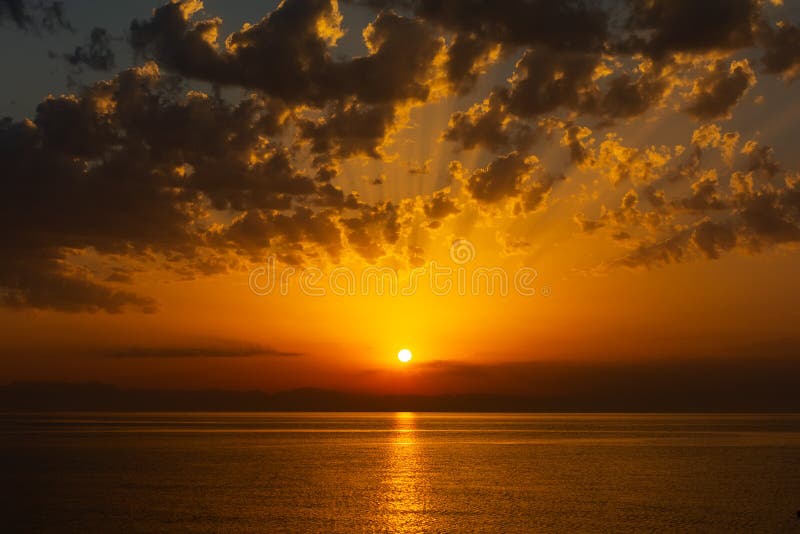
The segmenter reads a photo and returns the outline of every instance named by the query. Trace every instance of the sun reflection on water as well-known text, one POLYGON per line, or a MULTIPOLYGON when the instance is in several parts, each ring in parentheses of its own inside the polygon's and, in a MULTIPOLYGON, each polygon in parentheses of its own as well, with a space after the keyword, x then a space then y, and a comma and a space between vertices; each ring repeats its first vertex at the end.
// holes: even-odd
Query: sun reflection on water
POLYGON ((433 525, 429 513, 430 484, 427 476, 429 469, 418 436, 416 414, 408 412, 397 412, 395 416, 392 437, 387 449, 387 458, 382 489, 381 504, 386 530, 394 532, 416 532, 430 529, 433 525))

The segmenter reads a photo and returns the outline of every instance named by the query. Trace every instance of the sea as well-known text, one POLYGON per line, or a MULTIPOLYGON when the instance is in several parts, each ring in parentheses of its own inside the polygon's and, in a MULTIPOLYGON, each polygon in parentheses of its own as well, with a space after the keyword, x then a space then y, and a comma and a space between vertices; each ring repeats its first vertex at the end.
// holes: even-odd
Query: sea
POLYGON ((800 532, 800 414, 522 414, 402 413, 8 413, 0 415, 1 532, 323 532, 748 532, 800 532))

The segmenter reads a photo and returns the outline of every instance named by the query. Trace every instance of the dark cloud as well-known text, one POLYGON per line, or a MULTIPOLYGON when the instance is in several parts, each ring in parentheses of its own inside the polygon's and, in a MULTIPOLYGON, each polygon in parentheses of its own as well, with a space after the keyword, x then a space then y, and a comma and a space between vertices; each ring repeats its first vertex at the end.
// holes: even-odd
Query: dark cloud
POLYGON ((71 26, 65 15, 64 3, 60 1, 28 0, 0 0, 0 26, 6 21, 10 21, 18 28, 24 30, 40 31, 44 30, 51 32, 61 29, 71 29, 71 26))
POLYGON ((657 189, 652 185, 648 185, 644 190, 644 194, 650 205, 656 208, 660 208, 666 205, 666 196, 664 191, 657 189))
MULTIPOLYGON (((118 311, 128 306, 152 312, 155 301, 106 286, 116 280, 72 269, 68 257, 72 252, 89 250, 122 258, 164 256, 170 265, 203 273, 224 270, 225 261, 219 254, 229 252, 255 258, 271 245, 299 260, 322 253, 334 259, 340 255, 344 230, 337 222, 341 209, 362 209, 358 199, 296 170, 289 150, 266 139, 281 132, 287 112, 284 107, 259 97, 249 97, 234 106, 198 92, 177 93, 151 63, 141 68, 124 71, 112 80, 95 83, 76 96, 50 97, 39 105, 34 121, 0 121, 0 166, 3 170, 0 223, 14 231, 5 233, 0 243, 5 252, 0 263, 0 285, 6 305, 52 308, 68 311, 118 311), (231 222, 211 224, 208 209, 234 212, 231 222), (322 211, 313 211, 305 205, 323 206, 322 211)), ((357 218, 347 228, 357 242, 362 230, 357 218)), ((383 207, 378 212, 388 214, 393 210, 383 207)), ((376 252, 365 245, 371 259, 376 252)))
POLYGON ((369 55, 339 62, 331 57, 330 48, 342 33, 339 26, 341 18, 335 3, 330 0, 286 1, 260 21, 228 36, 222 49, 216 41, 222 20, 206 19, 195 22, 191 19, 202 4, 184 0, 159 7, 149 21, 133 21, 131 28, 131 41, 134 49, 155 59, 164 67, 184 76, 217 84, 257 89, 290 103, 321 106, 328 102, 355 96, 360 102, 375 104, 406 100, 425 100, 429 93, 429 76, 433 61, 445 42, 419 21, 387 12, 381 15, 363 31, 369 55))
POLYGON ((556 183, 566 180, 566 176, 562 174, 555 174, 543 172, 529 184, 523 192, 519 208, 522 211, 535 211, 541 208, 544 204, 556 183))
POLYGON ((720 210, 727 207, 726 203, 721 197, 718 187, 718 180, 715 172, 707 172, 695 182, 691 184, 691 194, 686 198, 680 200, 679 205, 687 209, 700 212, 712 210, 720 210))
POLYGON ((766 72, 773 74, 779 74, 788 80, 794 80, 800 73, 800 29, 797 25, 782 21, 777 28, 764 25, 761 30, 761 39, 764 52, 761 60, 766 72))
MULTIPOLYGON (((734 171, 730 179, 731 194, 725 195, 718 186, 716 174, 708 171, 691 185, 691 195, 671 203, 674 210, 687 210, 700 217, 689 225, 672 227, 662 237, 641 239, 635 249, 616 263, 631 267, 653 267, 690 260, 699 257, 716 259, 726 252, 739 249, 749 252, 759 252, 775 246, 800 243, 800 187, 797 180, 787 178, 783 187, 777 187, 765 180, 759 185, 755 172, 734 171)), ((604 214, 598 224, 604 225, 613 220, 615 228, 626 225, 633 227, 645 225, 653 211, 627 220, 612 217, 610 212, 604 214)), ((658 210, 667 210, 666 203, 655 203, 658 210)), ((650 225, 652 230, 659 231, 664 229, 650 225)), ((668 216, 678 212, 662 214, 668 216)), ((660 194, 659 202, 664 198, 660 194)))
POLYGON ((600 53, 573 51, 555 51, 547 49, 528 49, 517 63, 508 87, 496 87, 483 104, 474 106, 467 112, 456 112, 446 133, 448 139, 477 144, 492 134, 506 145, 512 132, 524 140, 529 140, 532 136, 525 136, 525 120, 565 111, 569 117, 585 115, 602 118, 606 123, 638 116, 661 104, 670 93, 675 82, 672 65, 637 64, 638 74, 623 72, 609 77, 614 71, 600 53))
MULTIPOLYGON (((213 18, 193 20, 202 3, 183 0, 158 7, 150 20, 132 22, 131 43, 138 53, 154 59, 163 67, 181 76, 209 82, 217 86, 231 86, 257 90, 299 111, 299 140, 309 142, 317 166, 335 166, 338 160, 359 156, 382 158, 382 148, 397 128, 402 108, 427 101, 441 76, 442 67, 435 60, 445 53, 445 40, 428 25, 417 19, 404 17, 392 12, 383 12, 362 31, 367 55, 335 60, 330 51, 343 32, 337 3, 331 0, 298 1, 288 0, 258 22, 228 36, 222 44, 217 43, 221 20, 213 18)), ((463 73, 454 65, 451 84, 461 86, 477 74, 471 66, 463 73)), ((466 54, 459 45, 454 51, 466 54)), ((478 54, 473 61, 478 61, 483 54, 478 54)))
POLYGON ((520 195, 524 182, 529 179, 538 162, 535 157, 530 158, 517 152, 511 152, 492 161, 489 165, 474 172, 469 178, 466 185, 471 196, 482 203, 495 203, 507 198, 520 195))
POLYGON ((486 0, 350 0, 357 3, 377 8, 396 8, 413 11, 415 15, 456 33, 474 36, 484 41, 517 46, 533 46, 544 45, 558 50, 567 49, 600 50, 607 37, 608 14, 594 3, 577 0, 554 2, 546 0, 508 0, 501 2, 486 0))
POLYGON ((467 192, 481 204, 492 204, 501 202, 508 199, 513 199, 517 201, 514 208, 516 212, 535 211, 541 207, 556 183, 565 179, 564 175, 548 173, 542 167, 538 159, 534 156, 527 156, 515 151, 498 157, 485 167, 475 170, 465 183, 467 192))
POLYGON ((449 191, 436 191, 425 203, 423 207, 425 215, 430 219, 436 221, 461 212, 456 203, 449 195, 449 191))
POLYGON ((621 46, 623 50, 643 52, 657 59, 662 59, 673 53, 701 53, 713 51, 730 51, 750 46, 754 43, 755 31, 761 19, 761 4, 760 0, 637 0, 626 0, 628 11, 624 26, 629 35, 624 38, 621 46))
POLYGON ((154 246, 185 250, 191 243, 191 226, 197 195, 169 187, 169 178, 161 174, 166 166, 156 163, 154 156, 134 141, 136 134, 130 130, 131 144, 118 151, 120 137, 113 120, 123 118, 109 115, 107 105, 117 92, 119 111, 125 102, 120 92, 123 84, 120 79, 117 86, 103 82, 87 90, 83 97, 50 97, 40 105, 34 120, 16 123, 6 120, 0 124, 0 165, 4 170, 0 199, 2 226, 14 229, 0 240, 5 253, 0 261, 0 285, 6 293, 6 300, 14 304, 78 311, 100 309, 116 312, 126 304, 149 310, 154 306, 152 300, 109 289, 83 273, 71 272, 64 260, 69 250, 91 248, 104 253, 143 252, 154 246))
MULTIPOLYGON (((509 50, 514 48, 545 49, 593 54, 607 52, 623 56, 642 54, 654 59, 658 69, 669 63, 674 54, 728 53, 756 45, 764 47, 763 63, 766 72, 782 74, 789 78, 796 76, 799 56, 798 30, 795 24, 782 22, 776 27, 769 25, 762 12, 764 2, 759 0, 622 0, 609 2, 526 0, 510 0, 499 3, 489 0, 348 0, 377 9, 391 8, 410 13, 455 34, 459 50, 454 50, 453 72, 469 72, 470 61, 488 44, 498 44, 509 50)), ((617 116, 638 115, 648 96, 660 92, 651 82, 637 87, 622 77, 609 97, 608 111, 630 109, 617 116)))
POLYGON ((718 169, 704 167, 702 147, 717 147, 723 155, 732 149, 739 135, 734 132, 723 133, 714 125, 705 125, 694 132, 693 139, 694 148, 688 160, 680 161, 662 169, 658 177, 645 185, 640 192, 648 202, 645 206, 638 201, 639 193, 633 188, 624 195, 618 208, 609 209, 602 205, 599 217, 592 219, 579 212, 574 219, 583 233, 607 229, 610 236, 624 235, 625 246, 631 249, 611 265, 631 267, 655 267, 702 258, 715 259, 730 251, 760 252, 778 246, 800 242, 800 198, 797 180, 783 172, 772 158, 772 149, 752 141, 746 143, 742 153, 755 156, 739 162, 742 166, 723 175, 721 184, 718 169), (777 183, 783 175, 783 184, 777 183), (688 192, 680 193, 686 187, 688 192))
POLYGON ((618 260, 619 264, 628 267, 655 267, 692 260, 698 253, 708 259, 717 259, 724 253, 732 250, 737 244, 738 238, 736 226, 729 222, 715 222, 706 218, 701 221, 692 228, 682 230, 662 240, 645 242, 640 242, 633 252, 618 260))
POLYGON ((630 118, 643 114, 652 107, 659 104, 665 97, 670 87, 670 83, 662 65, 657 65, 636 76, 627 73, 623 73, 611 79, 605 92, 599 104, 599 114, 612 119, 617 118, 630 118))
POLYGON ((400 228, 399 215, 396 206, 389 201, 372 206, 366 206, 362 207, 358 216, 341 219, 348 243, 352 248, 364 258, 370 261, 374 261, 386 253, 386 247, 395 244, 399 240, 400 228))
POLYGON ((415 19, 405 18, 390 12, 383 12, 364 30, 365 42, 371 54, 334 65, 335 74, 342 80, 327 80, 334 87, 342 87, 344 95, 354 95, 363 102, 375 103, 411 100, 426 101, 430 93, 435 59, 444 48, 444 39, 436 34, 430 27, 415 19))
POLYGON ((747 171, 756 173, 760 176, 769 179, 775 177, 782 169, 780 163, 776 161, 773 149, 769 146, 761 144, 755 141, 750 141, 746 143, 741 152, 747 156, 747 171))
POLYGON ((467 94, 473 87, 476 82, 481 71, 481 66, 489 61, 492 54, 496 48, 493 43, 482 39, 473 34, 457 34, 449 48, 445 71, 449 82, 457 94, 467 94))
MULTIPOLYGON (((598 73, 608 68, 600 54, 569 51, 564 53, 541 48, 541 50, 527 50, 517 63, 508 87, 496 87, 484 102, 474 104, 469 110, 454 112, 443 135, 444 139, 457 142, 465 149, 481 146, 495 152, 511 149, 524 150, 536 140, 538 129, 529 125, 528 120, 564 111, 571 116, 589 115, 602 118, 606 123, 637 116, 662 103, 673 87, 667 67, 642 66, 642 72, 635 76, 626 73, 618 74, 601 85, 598 73)), ((564 144, 570 148, 573 161, 583 163, 587 156, 579 140, 574 138, 564 144)), ((572 125, 566 136, 572 136, 582 130, 572 124, 572 120, 563 121, 549 117, 541 120, 572 125)))
POLYGON ((636 190, 630 188, 622 197, 618 207, 609 210, 604 205, 598 219, 589 219, 582 213, 577 214, 574 219, 582 232, 590 233, 601 228, 608 227, 615 230, 611 235, 631 237, 623 228, 645 226, 651 228, 660 226, 662 219, 660 214, 656 212, 646 212, 640 209, 639 195, 636 190))
POLYGON ((558 52, 542 48, 526 51, 522 58, 517 62, 507 98, 509 111, 519 116, 534 116, 550 112, 562 107, 579 112, 591 112, 596 108, 599 97, 599 90, 592 76, 600 61, 600 54, 580 52, 558 52))
POLYGON ((691 231, 682 231, 663 239, 639 242, 634 250, 615 262, 614 264, 632 268, 643 267, 659 267, 670 264, 685 261, 689 255, 687 248, 691 240, 691 231))
POLYGON ((36 308, 72 312, 98 312, 119 313, 128 308, 133 308, 146 313, 156 312, 157 303, 154 299, 137 295, 127 291, 116 290, 103 285, 94 280, 91 274, 68 266, 59 257, 57 251, 36 251, 22 250, 20 256, 15 258, 7 258, 0 262, 0 296, 3 305, 12 308, 36 308))
POLYGON ((707 120, 730 116, 730 111, 741 99, 748 89, 756 83, 756 78, 748 62, 744 61, 734 61, 729 65, 723 61, 718 61, 711 72, 696 81, 691 91, 686 111, 696 119, 707 120))
POLYGON ((408 167, 408 174, 410 175, 423 176, 429 174, 430 170, 430 164, 431 160, 427 160, 416 164, 410 163, 408 167))
MULTIPOLYGON (((355 3, 379 9, 394 8, 414 14, 460 36, 469 36, 476 41, 501 44, 506 47, 536 48, 589 53, 610 52, 627 55, 642 53, 660 62, 675 53, 703 54, 716 51, 725 52, 743 49, 756 43, 764 25, 761 0, 630 0, 595 2, 576 0, 553 2, 545 0, 511 0, 499 3, 488 0, 349 0, 355 3)), ((782 36, 772 35, 775 49, 786 49, 791 40, 788 31, 782 36)))
POLYGON ((143 347, 135 346, 129 347, 105 349, 100 351, 103 355, 114 358, 164 358, 168 359, 175 358, 229 358, 252 357, 300 357, 302 353, 281 351, 271 347, 255 344, 217 343, 203 346, 183 346, 143 347))
POLYGON ((524 150, 532 144, 536 136, 536 129, 509 114, 503 97, 494 92, 487 100, 475 104, 467 111, 453 113, 443 136, 444 140, 456 142, 463 148, 469 150, 479 146, 494 152, 506 151, 510 149, 524 150))
POLYGON ((662 105, 672 93, 673 88, 696 78, 693 89, 686 94, 685 111, 701 121, 730 116, 732 109, 756 81, 756 77, 746 60, 732 62, 729 66, 720 59, 709 73, 702 62, 756 45, 763 45, 767 51, 764 57, 765 70, 792 78, 796 62, 794 26, 784 23, 776 30, 767 29, 762 16, 762 2, 758 0, 711 0, 703 3, 690 0, 628 0, 603 4, 569 3, 509 2, 501 6, 487 2, 448 2, 420 0, 412 6, 415 14, 456 33, 456 39, 466 39, 475 50, 493 43, 508 50, 518 46, 523 52, 508 86, 495 88, 479 114, 477 105, 468 111, 455 113, 445 134, 446 139, 460 142, 466 148, 485 146, 494 151, 516 148, 509 140, 503 125, 558 112, 599 117, 608 125, 617 119, 630 119, 662 105), (511 12, 523 20, 549 21, 549 30, 516 32, 511 12), (582 39, 571 37, 567 12, 597 31, 587 31, 582 39), (521 17, 529 9, 537 11, 528 19, 521 17), (563 30, 559 39, 550 32, 557 28, 563 30))
POLYGON ((574 163, 581 164, 587 161, 590 157, 590 151, 583 142, 584 138, 591 135, 591 131, 586 128, 575 125, 565 125, 564 135, 561 143, 566 145, 570 152, 570 158, 574 163))
POLYGON ((800 206, 798 202, 800 187, 797 182, 792 182, 783 190, 776 190, 768 185, 756 190, 738 192, 735 199, 737 206, 736 213, 741 223, 739 230, 744 236, 747 247, 754 251, 760 250, 765 247, 785 243, 795 243, 800 241, 800 206))
POLYGON ((339 187, 326 182, 318 186, 317 191, 319 198, 315 201, 318 206, 337 208, 344 208, 357 209, 363 205, 357 192, 352 192, 347 194, 339 187))
POLYGON ((580 232, 591 233, 605 226, 605 223, 601 220, 594 220, 588 219, 583 213, 579 213, 575 215, 573 221, 578 225, 580 232))
POLYGON ((710 259, 715 259, 719 258, 722 252, 726 252, 732 249, 736 246, 737 238, 735 231, 728 223, 718 223, 708 220, 704 220, 695 228, 692 234, 692 242, 710 259))
POLYGON ((109 275, 105 279, 106 282, 118 283, 123 284, 131 284, 134 280, 133 273, 128 270, 123 268, 115 267, 109 275))
POLYGON ((75 48, 74 52, 64 55, 64 59, 70 64, 74 66, 85 66, 93 70, 102 71, 108 71, 114 68, 115 64, 115 54, 111 47, 113 38, 105 28, 94 28, 91 32, 88 42, 75 48))
POLYGON ((418 364, 413 380, 422 387, 430 385, 439 390, 445 384, 455 391, 503 392, 527 397, 527 401, 517 399, 517 406, 525 406, 534 410, 650 410, 663 412, 709 410, 743 411, 764 409, 769 406, 780 410, 800 405, 793 378, 800 369, 797 339, 769 341, 748 346, 724 346, 718 351, 727 357, 694 349, 689 354, 680 358, 666 358, 657 345, 643 347, 637 356, 647 353, 651 358, 621 359, 612 355, 592 354, 591 359, 526 361, 495 363, 477 363, 462 361, 434 361, 418 364))
POLYGON ((311 142, 311 151, 316 157, 318 163, 325 163, 337 158, 348 158, 354 156, 366 156, 371 158, 380 159, 384 156, 382 148, 395 128, 396 114, 395 108, 389 105, 365 106, 353 102, 338 105, 324 117, 317 120, 303 119, 298 122, 301 140, 311 142))
POLYGON ((252 210, 240 215, 226 228, 212 232, 209 237, 211 245, 229 248, 252 256, 255 261, 264 259, 258 256, 269 248, 282 254, 285 259, 291 259, 291 263, 303 263, 303 258, 319 256, 318 250, 327 254, 330 258, 338 259, 343 248, 341 231, 335 222, 335 212, 329 209, 317 212, 301 207, 288 214, 275 211, 252 210))

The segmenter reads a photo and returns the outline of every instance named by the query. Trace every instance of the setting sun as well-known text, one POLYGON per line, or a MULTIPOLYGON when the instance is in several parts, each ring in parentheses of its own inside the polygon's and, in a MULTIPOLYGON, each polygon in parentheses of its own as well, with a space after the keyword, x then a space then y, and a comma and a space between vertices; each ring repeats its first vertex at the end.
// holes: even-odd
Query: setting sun
POLYGON ((412 358, 412 354, 410 350, 407 349, 403 349, 398 352, 397 356, 398 360, 404 363, 405 363, 409 362, 412 358))

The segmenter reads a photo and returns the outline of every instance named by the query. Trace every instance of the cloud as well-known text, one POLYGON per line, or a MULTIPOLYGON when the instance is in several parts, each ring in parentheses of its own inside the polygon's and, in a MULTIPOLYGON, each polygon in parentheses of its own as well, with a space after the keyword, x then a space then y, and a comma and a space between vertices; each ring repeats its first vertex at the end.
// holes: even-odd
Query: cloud
POLYGON ((415 163, 417 164, 411 163, 408 164, 408 174, 410 175, 423 176, 429 174, 430 170, 431 159, 428 159, 423 162, 415 163))
POLYGON ((425 202, 423 206, 423 210, 426 216, 434 223, 438 224, 440 220, 452 215, 458 214, 461 210, 455 201, 449 195, 449 190, 441 190, 433 193, 425 202))
POLYGON ((127 291, 116 290, 96 282, 90 274, 70 267, 58 258, 57 253, 52 252, 52 258, 43 253, 40 258, 35 252, 23 251, 24 257, 10 258, 0 262, 0 298, 5 306, 16 309, 28 307, 70 312, 82 312, 95 313, 101 311, 111 313, 119 313, 130 307, 146 313, 154 313, 158 306, 156 300, 127 291))
POLYGON ((299 100, 323 100, 323 90, 315 76, 323 76, 329 62, 328 43, 335 40, 340 16, 330 1, 315 0, 303 7, 297 2, 289 2, 257 23, 227 37, 223 50, 219 50, 217 41, 222 19, 214 18, 192 22, 191 17, 203 8, 203 3, 193 0, 168 3, 155 10, 150 20, 132 22, 130 29, 132 46, 138 53, 151 55, 162 66, 186 77, 205 80, 222 85, 239 85, 253 89, 257 88, 290 101, 299 100), (282 76, 273 76, 273 72, 280 72, 282 76))
MULTIPOLYGON (((690 225, 671 229, 665 237, 640 240, 633 251, 620 258, 615 264, 630 267, 654 267, 691 260, 697 258, 718 259, 724 253, 737 249, 748 252, 758 252, 779 245, 800 243, 800 186, 795 179, 787 178, 783 188, 777 188, 768 183, 756 187, 753 174, 736 171, 731 178, 731 194, 723 197, 717 188, 716 175, 709 173, 692 185, 693 196, 676 201, 673 205, 690 210, 701 217, 690 225)), ((638 221, 627 221, 635 225, 638 221)))
POLYGON ((64 3, 60 1, 28 0, 0 0, 0 26, 6 21, 10 21, 19 29, 38 32, 43 30, 51 32, 61 29, 72 29, 65 15, 64 3))
MULTIPOLYGON (((618 207, 610 209, 603 205, 598 219, 589 219, 582 213, 576 214, 574 220, 582 232, 591 233, 601 228, 611 228, 616 233, 612 234, 627 239, 631 235, 626 231, 634 227, 644 227, 651 230, 656 230, 666 223, 664 214, 658 209, 663 204, 658 204, 656 211, 645 211, 640 208, 639 193, 634 189, 629 189, 622 197, 618 207)), ((654 201, 662 198, 659 194, 647 188, 647 197, 652 204, 657 205, 654 201)))
POLYGON ((478 363, 454 360, 436 361, 417 364, 412 372, 416 389, 457 392, 500 392, 536 399, 533 403, 539 409, 585 409, 589 406, 596 410, 629 410, 633 405, 638 410, 669 411, 695 411, 700 407, 709 410, 755 410, 766 407, 795 406, 798 401, 792 378, 800 368, 796 355, 798 348, 796 339, 770 341, 749 346, 724 346, 725 357, 693 350, 691 355, 680 358, 664 358, 655 347, 648 347, 651 359, 621 359, 602 354, 592 355, 591 360, 569 360, 511 361, 492 363, 478 363))
POLYGON ((625 249, 620 257, 604 265, 608 267, 654 268, 675 263, 704 259, 715 260, 730 252, 761 253, 775 247, 800 243, 800 196, 797 176, 787 172, 775 159, 772 148, 749 139, 738 154, 739 132, 724 132, 716 124, 704 124, 691 134, 691 148, 685 155, 681 146, 661 152, 652 147, 641 149, 626 147, 612 133, 598 147, 591 143, 586 167, 598 170, 610 177, 613 184, 630 183, 630 189, 622 196, 619 206, 610 208, 602 204, 597 217, 587 216, 584 209, 573 217, 581 232, 607 235, 625 249), (717 150, 726 166, 721 168, 708 158, 711 149, 717 150))
POLYGON ((755 39, 755 29, 761 18, 761 2, 757 0, 707 0, 700 2, 689 0, 627 0, 629 11, 624 26, 630 35, 626 36, 621 45, 622 49, 643 52, 657 59, 662 59, 672 53, 703 53, 717 50, 729 51, 751 46, 755 39))
POLYGON ((741 99, 744 95, 756 82, 756 77, 747 60, 733 61, 729 66, 721 61, 716 64, 708 75, 695 81, 694 85, 690 93, 686 111, 696 119, 705 120, 712 120, 718 118, 730 118, 731 110, 741 99))
POLYGON ((525 156, 517 152, 512 152, 506 155, 499 157, 483 168, 476 170, 469 178, 466 184, 467 190, 473 198, 483 203, 495 203, 509 197, 514 197, 519 195, 525 182, 529 180, 533 171, 538 165, 538 159, 534 156, 525 156))
POLYGON ((554 187, 557 183, 566 180, 565 174, 557 174, 545 172, 541 172, 533 180, 523 191, 521 197, 520 210, 528 212, 536 211, 543 207, 554 187))
POLYGON ((675 81, 670 78, 669 65, 655 65, 647 63, 639 64, 640 74, 635 75, 624 72, 613 78, 608 82, 608 86, 598 105, 598 113, 610 119, 625 119, 641 115, 653 107, 660 105, 670 92, 675 81))
POLYGON ((466 190, 472 198, 482 205, 491 205, 510 200, 515 200, 515 212, 535 211, 542 207, 556 183, 565 180, 565 175, 546 172, 536 156, 526 156, 516 151, 497 157, 485 167, 475 170, 465 182, 466 190))
POLYGON ((334 61, 329 50, 343 33, 337 3, 331 0, 288 0, 258 22, 228 36, 222 48, 216 43, 222 20, 214 18, 193 22, 192 18, 203 6, 198 0, 182 0, 159 7, 150 20, 131 23, 131 43, 136 51, 154 58, 162 66, 184 76, 217 84, 257 89, 292 104, 304 104, 320 107, 329 102, 354 97, 367 105, 409 100, 426 100, 429 94, 434 57, 443 49, 444 41, 419 21, 388 12, 381 13, 364 31, 364 40, 370 54, 343 61, 334 61))
POLYGON ((732 249, 736 246, 737 238, 735 231, 728 223, 716 223, 710 220, 704 220, 695 228, 692 234, 692 242, 710 259, 715 259, 719 258, 722 252, 726 252, 732 249))
POLYGON ((179 346, 145 347, 137 346, 103 349, 98 350, 104 355, 113 358, 136 359, 151 358, 162 359, 185 358, 231 358, 254 357, 295 357, 302 356, 302 353, 282 351, 266 346, 255 344, 221 343, 198 346, 179 346))
POLYGON ((761 38, 764 51, 761 61, 766 72, 773 74, 778 74, 788 81, 793 81, 800 73, 800 29, 794 24, 783 21, 775 28, 764 24, 761 29, 761 38))
POLYGON ((100 71, 109 71, 113 69, 115 65, 115 54, 111 47, 112 37, 106 29, 97 27, 91 31, 89 39, 87 43, 76 47, 74 52, 63 55, 64 59, 70 64, 74 66, 85 66, 93 70, 100 71))
POLYGON ((736 148, 740 140, 740 134, 737 132, 722 132, 719 126, 712 124, 705 124, 693 132, 692 137, 692 144, 699 149, 704 150, 710 147, 717 148, 728 165, 733 165, 736 152, 736 148))
POLYGON ((488 98, 481 102, 475 104, 466 111, 459 111, 452 114, 447 127, 442 136, 445 140, 458 143, 462 149, 470 150, 480 146, 494 152, 506 151, 510 149, 524 150, 532 144, 536 137, 536 129, 510 115, 504 98, 496 93, 492 93, 488 98))
POLYGON ((432 0, 356 0, 356 2, 378 8, 387 8, 411 9, 415 15, 448 30, 459 34, 472 35, 484 41, 516 46, 531 46, 544 45, 558 50, 567 49, 585 49, 600 50, 607 36, 608 26, 608 14, 598 7, 582 1, 551 2, 547 0, 508 0, 500 3, 489 0, 474 0, 467 2, 432 0))
POLYGON ((587 151, 581 163, 586 167, 599 170, 602 176, 614 185, 632 183, 637 185, 650 183, 664 176, 671 164, 684 150, 680 147, 656 146, 652 145, 638 147, 626 145, 621 137, 614 133, 608 133, 603 141, 587 150, 588 144, 585 140, 580 150, 587 151))
POLYGON ((324 117, 317 120, 303 119, 298 122, 300 139, 311 143, 311 152, 315 154, 319 163, 328 162, 340 158, 346 159, 355 156, 364 156, 381 160, 385 155, 383 150, 391 135, 397 128, 397 114, 393 105, 366 106, 353 102, 336 105, 331 112, 324 117))
POLYGON ((783 170, 779 162, 776 161, 773 149, 769 146, 761 144, 754 140, 750 140, 744 144, 740 154, 747 156, 747 171, 756 173, 763 178, 770 179, 774 177, 783 170))
POLYGON ((592 53, 550 50, 545 48, 527 50, 522 58, 517 62, 514 73, 510 81, 510 88, 507 96, 508 108, 514 115, 526 117, 551 112, 561 107, 578 112, 590 112, 596 108, 599 97, 599 89, 595 83, 593 75, 601 60, 600 53, 592 53))
POLYGON ((349 245, 364 258, 373 262, 386 253, 386 247, 397 243, 400 236, 400 224, 398 211, 395 205, 389 201, 371 206, 362 207, 358 216, 345 218, 342 221, 347 239, 349 245))
POLYGON ((591 151, 590 146, 595 141, 591 138, 592 132, 590 129, 582 126, 563 124, 559 125, 565 130, 560 144, 569 148, 571 160, 578 165, 587 164, 591 156, 591 151))
POLYGON ((712 169, 703 173, 696 182, 691 184, 691 194, 686 198, 681 199, 678 204, 687 209, 695 211, 700 211, 719 210, 727 207, 718 190, 718 180, 716 171, 712 169))
POLYGON ((329 209, 316 212, 308 208, 299 207, 289 214, 273 211, 260 210, 248 211, 238 216, 226 227, 211 231, 208 237, 211 244, 217 247, 227 248, 247 254, 256 260, 260 260, 260 255, 268 249, 280 253, 285 261, 300 264, 305 263, 308 257, 318 257, 320 252, 337 261, 343 250, 343 239, 342 232, 335 221, 335 212, 329 209))
POLYGON ((500 51, 500 47, 473 34, 456 34, 447 52, 447 61, 445 65, 446 78, 456 94, 466 94, 473 88, 480 74, 484 72, 485 68, 496 59, 500 51))
MULTIPOLYGON (((228 250, 248 256, 266 249, 271 243, 292 249, 295 255, 316 246, 332 256, 339 254, 342 230, 333 220, 333 212, 312 213, 305 204, 333 204, 331 188, 296 170, 290 152, 279 144, 266 142, 264 136, 281 132, 286 110, 261 96, 246 98, 234 106, 198 92, 177 93, 153 64, 147 64, 86 88, 80 95, 49 97, 39 105, 34 120, 0 120, 0 165, 4 170, 0 222, 13 230, 0 239, 6 253, 0 261, 0 283, 7 305, 52 308, 68 311, 118 311, 128 306, 149 311, 155 306, 152 299, 112 289, 90 273, 72 273, 66 258, 70 250, 92 250, 99 254, 112 254, 122 258, 162 255, 184 268, 206 271, 210 265, 225 265, 220 255, 228 250), (215 228, 208 218, 209 209, 235 211, 234 219, 215 228), (223 242, 221 248, 208 247, 223 242)), ((355 198, 339 202, 339 209, 359 206, 355 198)))

